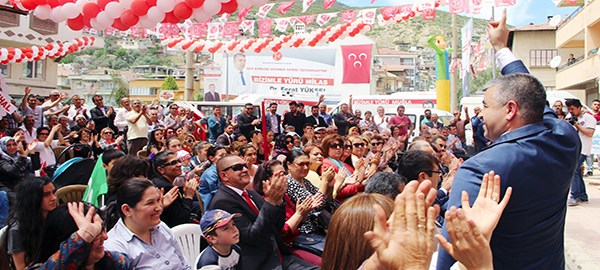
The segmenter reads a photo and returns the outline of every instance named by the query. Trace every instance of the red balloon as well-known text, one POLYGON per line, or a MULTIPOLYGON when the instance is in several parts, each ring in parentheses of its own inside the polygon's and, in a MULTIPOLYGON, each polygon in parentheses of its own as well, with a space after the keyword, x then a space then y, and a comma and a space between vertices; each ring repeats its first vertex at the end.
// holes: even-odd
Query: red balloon
POLYGON ((230 0, 230 1, 226 3, 222 3, 222 7, 220 12, 226 13, 230 14, 235 12, 237 10, 238 6, 238 4, 236 0, 230 0))
POLYGON ((157 4, 157 0, 146 0, 146 2, 150 7, 158 5, 157 4))
POLYGON ((53 8, 59 6, 60 4, 58 0, 47 0, 47 4, 51 6, 51 8, 53 8))
POLYGON ((101 11, 99 6, 95 3, 93 2, 89 2, 82 6, 82 14, 86 16, 86 17, 95 18, 100 11, 101 11))
POLYGON ((134 14, 138 16, 143 16, 147 14, 149 8, 150 8, 146 2, 147 1, 141 0, 136 0, 131 3, 131 10, 133 13, 134 14))
POLYGON ((92 28, 91 23, 92 22, 90 22, 92 18, 84 16, 83 17, 83 21, 85 26, 89 28, 92 28))
POLYGON ((185 20, 191 17, 193 11, 192 10, 185 2, 181 2, 177 4, 176 4, 173 11, 173 13, 181 22, 181 20, 185 20))
POLYGON ((109 3, 113 1, 114 0, 97 0, 97 5, 98 5, 100 9, 104 10, 105 6, 109 3))
POLYGON ((28 58, 33 58, 33 54, 31 52, 27 52, 26 54, 25 52, 25 56, 28 58))
POLYGON ((166 23, 171 23, 175 24, 180 22, 182 20, 180 20, 175 16, 173 11, 172 11, 165 14, 165 19, 161 22, 166 23))
POLYGON ((135 25, 138 23, 139 19, 140 18, 136 15, 130 10, 126 10, 126 11, 122 13, 121 18, 121 22, 126 25, 130 27, 135 25))
POLYGON ((34 2, 35 2, 39 5, 46 5, 47 3, 47 1, 45 0, 34 0, 34 2))
POLYGON ((204 0, 185 0, 185 3, 190 7, 193 9, 199 8, 200 7, 204 4, 204 0))
POLYGON ((120 18, 116 18, 118 19, 115 19, 112 25, 112 26, 120 31, 125 31, 130 28, 126 25, 122 23, 120 18))
POLYGON ((62 5, 63 5, 67 3, 73 3, 76 1, 74 0, 58 0, 61 6, 62 5))
POLYGON ((36 9, 35 8, 39 5, 33 0, 22 0, 21 3, 25 9, 30 10, 36 9))

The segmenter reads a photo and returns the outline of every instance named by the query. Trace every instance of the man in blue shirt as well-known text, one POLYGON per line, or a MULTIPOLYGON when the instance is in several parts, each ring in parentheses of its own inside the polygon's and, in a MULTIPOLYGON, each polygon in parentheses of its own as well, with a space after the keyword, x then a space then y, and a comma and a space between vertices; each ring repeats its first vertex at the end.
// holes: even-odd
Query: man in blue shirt
POLYGON ((223 133, 224 129, 227 125, 226 117, 222 116, 222 112, 220 107, 215 107, 213 110, 213 115, 208 119, 209 133, 209 141, 212 145, 216 141, 217 137, 223 133))
POLYGON ((209 209, 209 205, 213 197, 218 190, 220 185, 218 176, 217 171, 216 164, 219 159, 227 155, 226 149, 222 146, 211 146, 207 151, 207 159, 211 162, 211 166, 202 174, 201 178, 201 182, 198 188, 199 194, 204 206, 204 210, 206 213, 209 209))

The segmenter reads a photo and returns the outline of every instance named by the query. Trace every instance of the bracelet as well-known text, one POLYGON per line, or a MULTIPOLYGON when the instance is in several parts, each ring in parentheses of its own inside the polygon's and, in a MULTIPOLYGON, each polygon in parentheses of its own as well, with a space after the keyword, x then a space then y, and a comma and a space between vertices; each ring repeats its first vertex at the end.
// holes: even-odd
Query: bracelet
POLYGON ((93 235, 95 234, 93 234, 88 230, 84 228, 81 230, 83 230, 91 236, 92 236, 93 240, 94 239, 96 238, 97 237, 93 235))

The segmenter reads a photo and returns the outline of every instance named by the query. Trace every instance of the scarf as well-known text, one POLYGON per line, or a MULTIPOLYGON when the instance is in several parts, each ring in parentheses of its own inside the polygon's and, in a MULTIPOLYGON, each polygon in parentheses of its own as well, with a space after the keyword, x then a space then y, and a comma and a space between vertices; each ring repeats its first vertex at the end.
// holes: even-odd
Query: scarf
POLYGON ((19 155, 16 151, 13 155, 8 154, 7 149, 7 143, 12 140, 13 141, 16 143, 16 142, 13 137, 7 136, 0 138, 0 149, 1 155, 7 158, 8 158, 14 162, 15 162, 19 155))

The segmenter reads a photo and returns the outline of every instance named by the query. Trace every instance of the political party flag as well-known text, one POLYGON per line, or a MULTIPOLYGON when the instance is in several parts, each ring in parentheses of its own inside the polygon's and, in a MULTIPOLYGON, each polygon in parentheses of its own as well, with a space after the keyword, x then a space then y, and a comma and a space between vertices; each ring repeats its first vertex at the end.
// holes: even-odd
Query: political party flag
POLYGON ((359 12, 359 16, 362 16, 363 22, 369 24, 373 24, 375 21, 376 9, 367 9, 363 10, 360 10, 359 12))
POLYGON ((103 194, 106 194, 108 190, 107 183, 106 171, 103 167, 103 163, 100 155, 93 170, 87 185, 87 187, 82 200, 83 201, 93 204, 97 207, 101 207, 99 200, 98 202, 98 197, 103 194))
POLYGON ((316 23, 317 22, 320 26, 326 25, 324 24, 328 23, 331 19, 332 18, 337 17, 337 13, 328 13, 324 14, 318 14, 316 23))
POLYGON ((384 20, 389 20, 395 17, 395 16, 398 12, 398 7, 396 6, 391 6, 387 7, 381 8, 381 13, 383 17, 384 20))
POLYGON ((278 12, 283 15, 294 5, 296 1, 289 1, 287 2, 282 2, 277 9, 278 12))
POLYGON ((449 10, 451 14, 456 14, 468 11, 468 0, 449 0, 449 10))
POLYGON ((224 25, 223 36, 223 38, 230 39, 234 37, 239 36, 239 26, 237 22, 229 22, 224 25))
POLYGON ((434 2, 430 1, 426 1, 428 2, 421 2, 420 5, 420 9, 422 13, 422 16, 423 20, 434 20, 436 13, 435 6, 434 2))
POLYGON ((371 75, 371 54, 372 44, 363 44, 359 45, 341 45, 341 47, 343 58, 343 74, 342 83, 369 83, 371 75))
POLYGON ((259 37, 270 37, 271 35, 271 28, 272 20, 270 19, 265 19, 263 20, 258 20, 259 26, 259 37))
POLYGON ((347 10, 349 11, 344 11, 340 12, 342 15, 342 21, 347 23, 351 23, 355 20, 356 12, 357 11, 351 10, 347 10))
POLYGON ((270 4, 266 4, 260 7, 258 11, 257 16, 262 17, 260 18, 265 18, 266 16, 273 7, 276 4, 272 3, 270 4))
POLYGON ((336 1, 337 0, 324 0, 324 3, 323 8, 326 10, 330 8, 336 1))
POLYGON ((303 11, 302 11, 303 13, 306 12, 309 7, 313 4, 315 0, 303 0, 303 11))
POLYGON ((289 22, 290 24, 290 19, 288 18, 282 18, 278 19, 274 19, 275 21, 276 26, 275 27, 276 30, 283 32, 287 29, 289 22))
POLYGON ((239 12, 238 17, 239 21, 241 21, 246 17, 248 13, 252 8, 254 6, 252 6, 248 8, 239 8, 238 14, 239 12))
POLYGON ((244 21, 241 23, 241 27, 244 32, 250 32, 253 36, 254 34, 254 22, 256 21, 244 21))

